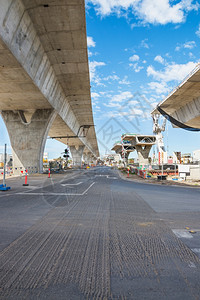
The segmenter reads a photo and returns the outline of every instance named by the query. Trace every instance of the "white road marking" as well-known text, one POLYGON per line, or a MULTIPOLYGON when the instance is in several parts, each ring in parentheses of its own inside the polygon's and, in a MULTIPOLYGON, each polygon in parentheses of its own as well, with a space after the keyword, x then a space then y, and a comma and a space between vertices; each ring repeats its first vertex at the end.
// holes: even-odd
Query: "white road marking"
POLYGON ((2 195, 0 195, 0 198, 11 196, 14 195, 12 193, 8 194, 6 194, 5 195, 6 191, 3 191, 4 194, 2 195))
POLYGON ((70 180, 77 177, 78 176, 83 174, 76 174, 75 172, 75 174, 69 177, 69 174, 66 174, 64 177, 60 182, 61 184, 63 181, 70 180))
POLYGON ((186 230, 178 229, 174 229, 172 230, 175 235, 179 238, 186 238, 190 239, 193 238, 193 235, 186 230))
POLYGON ((196 265, 192 262, 190 261, 188 264, 189 267, 192 268, 196 268, 196 265))
POLYGON ((191 250, 195 253, 200 254, 200 248, 192 248, 191 250))
POLYGON ((38 195, 41 196, 39 195, 43 196, 41 195, 46 196, 62 196, 60 195, 66 196, 70 195, 70 196, 74 195, 72 196, 83 196, 95 183, 94 181, 84 192, 80 194, 76 193, 57 193, 49 192, 45 193, 45 192, 38 193, 30 192, 32 193, 26 192, 20 192, 16 194, 23 195, 38 195))
POLYGON ((31 190, 38 189, 38 186, 32 186, 28 185, 30 186, 24 186, 25 189, 30 189, 31 190))
POLYGON ((95 182, 94 182, 81 194, 83 195, 93 186, 95 182))
POLYGON ((76 183, 72 184, 73 183, 69 184, 71 183, 66 184, 62 184, 60 185, 65 186, 70 185, 68 186, 75 185, 79 185, 83 182, 78 182, 80 183, 76 183))
POLYGON ((117 179, 117 177, 110 177, 110 175, 95 175, 95 177, 105 177, 109 179, 117 179))

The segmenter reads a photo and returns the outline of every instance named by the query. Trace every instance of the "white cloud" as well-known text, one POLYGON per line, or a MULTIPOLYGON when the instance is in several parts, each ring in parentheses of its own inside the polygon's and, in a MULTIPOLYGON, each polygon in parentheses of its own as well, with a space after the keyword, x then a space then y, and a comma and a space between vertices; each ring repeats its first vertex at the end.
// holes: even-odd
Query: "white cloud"
POLYGON ((107 65, 103 62, 91 61, 89 63, 90 76, 90 80, 94 82, 98 85, 102 84, 100 83, 100 79, 98 75, 96 73, 96 68, 101 67, 107 65))
POLYGON ((132 117, 136 115, 140 115, 140 116, 144 114, 143 110, 137 108, 133 108, 131 111, 130 113, 130 111, 126 112, 121 112, 119 113, 123 116, 128 116, 130 120, 130 117, 132 117))
POLYGON ((181 47, 182 46, 176 46, 175 51, 180 51, 181 47))
POLYGON ((191 52, 189 52, 189 56, 190 58, 194 58, 195 57, 193 53, 191 52))
POLYGON ((150 49, 149 48, 148 42, 147 44, 148 39, 145 39, 141 41, 140 46, 142 48, 150 49))
POLYGON ((86 3, 92 2, 94 5, 98 7, 96 9, 99 14, 104 16, 113 13, 113 12, 118 13, 123 9, 126 10, 133 5, 133 4, 138 2, 138 0, 87 0, 86 3))
POLYGON ((127 112, 117 112, 109 111, 107 114, 108 117, 113 117, 119 119, 123 119, 121 118, 126 117, 127 120, 130 121, 136 117, 136 116, 140 116, 140 117, 144 114, 143 110, 139 109, 134 109, 134 110, 127 112))
POLYGON ((169 23, 182 23, 184 20, 184 12, 181 5, 181 1, 175 5, 171 6, 168 0, 158 0, 160 1, 154 0, 144 0, 140 2, 139 2, 137 7, 136 8, 136 12, 140 18, 144 20, 145 22, 153 24, 164 24, 162 25, 169 23))
POLYGON ((114 102, 111 102, 107 104, 106 103, 102 104, 107 107, 114 108, 119 108, 122 106, 118 103, 114 102))
POLYGON ((200 23, 198 29, 196 32, 195 32, 198 37, 200 38, 200 23))
POLYGON ((190 42, 186 42, 183 46, 185 47, 183 48, 192 49, 195 47, 196 47, 196 45, 195 41, 188 41, 190 42))
POLYGON ((137 73, 141 71, 144 67, 143 66, 139 66, 138 63, 134 63, 136 64, 129 64, 129 66, 133 68, 133 70, 137 73))
POLYGON ((147 85, 149 86, 151 90, 154 90, 157 94, 161 95, 159 94, 165 94, 169 92, 169 89, 166 83, 164 82, 152 82, 147 85))
POLYGON ((187 49, 194 49, 192 48, 196 47, 196 45, 195 41, 189 41, 181 45, 178 45, 175 49, 175 51, 180 51, 182 48, 187 49))
POLYGON ((181 2, 182 8, 186 10, 187 11, 195 10, 196 12, 200 7, 200 3, 199 5, 198 0, 196 3, 192 3, 195 1, 191 0, 182 0, 181 2))
POLYGON ((115 75, 110 75, 102 79, 106 81, 113 80, 111 81, 119 80, 119 77, 118 76, 114 74, 115 75))
POLYGON ((156 71, 153 66, 149 66, 147 69, 147 75, 150 76, 159 81, 169 82, 174 80, 175 81, 180 81, 184 79, 196 66, 196 63, 192 62, 189 62, 185 64, 176 64, 174 63, 165 67, 163 71, 156 71))
POLYGON ((165 61, 162 56, 158 55, 154 58, 154 61, 159 62, 159 63, 164 64, 165 62, 165 61))
POLYGON ((143 94, 137 93, 132 94, 130 91, 126 91, 113 96, 109 101, 108 103, 104 103, 103 105, 111 109, 109 110, 112 110, 108 112, 108 116, 114 116, 120 118, 124 117, 129 121, 130 121, 135 117, 140 116, 141 119, 147 119, 147 118, 149 114, 152 109, 152 106, 145 96, 143 94))
POLYGON ((111 0, 87 0, 87 3, 93 3, 95 6, 98 13, 103 16, 108 15, 112 13, 117 13, 118 15, 122 14, 125 10, 132 9, 132 12, 144 22, 146 23, 157 24, 177 23, 181 23, 185 21, 186 14, 192 10, 198 10, 200 4, 193 4, 193 0, 182 0, 177 3, 172 5, 170 0, 111 0))
POLYGON ((129 59, 129 61, 136 62, 134 61, 139 61, 139 59, 140 59, 138 55, 134 54, 136 55, 131 56, 129 59))
POLYGON ((112 97, 111 102, 122 102, 129 99, 133 97, 133 94, 131 92, 127 91, 125 92, 120 93, 122 94, 115 95, 112 97))
POLYGON ((92 37, 88 36, 87 39, 87 46, 90 47, 95 47, 96 45, 96 44, 93 39, 92 37))
POLYGON ((95 108, 96 113, 97 112, 101 111, 101 108, 100 107, 96 105, 95 108))
POLYGON ((126 92, 122 92, 119 94, 112 96, 112 97, 109 102, 108 104, 103 104, 108 107, 112 107, 121 108, 122 106, 127 100, 132 101, 134 100, 130 100, 133 98, 133 94, 131 92, 127 91, 126 92))
POLYGON ((88 52, 88 57, 91 57, 93 54, 89 49, 88 52))
POLYGON ((96 92, 92 92, 91 95, 92 99, 96 100, 97 99, 101 96, 97 93, 96 92))
POLYGON ((119 81, 119 84, 125 85, 129 85, 131 83, 128 79, 128 76, 124 76, 124 78, 123 79, 119 81))

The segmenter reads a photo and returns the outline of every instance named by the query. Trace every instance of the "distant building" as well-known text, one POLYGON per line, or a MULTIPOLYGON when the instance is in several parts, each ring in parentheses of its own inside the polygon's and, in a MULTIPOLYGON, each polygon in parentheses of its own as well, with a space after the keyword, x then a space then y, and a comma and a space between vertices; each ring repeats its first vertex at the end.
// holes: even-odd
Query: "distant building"
POLYGON ((193 159, 192 158, 191 153, 185 153, 187 154, 183 154, 182 157, 182 163, 184 164, 188 164, 192 163, 193 159))
POLYGON ((119 162, 121 159, 120 154, 107 154, 109 155, 105 155, 103 158, 104 162, 108 163, 110 165, 113 163, 119 163, 119 162))
POLYGON ((46 152, 44 152, 43 157, 43 165, 44 167, 48 167, 49 163, 48 158, 48 153, 46 152))
POLYGON ((193 152, 193 161, 195 162, 196 161, 200 161, 200 150, 196 150, 194 151, 193 152))
POLYGON ((182 164, 189 164, 193 162, 193 159, 191 153, 187 153, 183 154, 180 152, 173 152, 173 163, 182 164))
MULTIPOLYGON (((0 167, 2 168, 4 164, 4 154, 2 153, 0 153, 0 167)), ((10 164, 12 164, 12 155, 11 154, 7 154, 6 157, 7 165, 10 161, 10 164)))
POLYGON ((181 152, 179 151, 177 152, 173 152, 173 162, 179 164, 181 164, 181 152))

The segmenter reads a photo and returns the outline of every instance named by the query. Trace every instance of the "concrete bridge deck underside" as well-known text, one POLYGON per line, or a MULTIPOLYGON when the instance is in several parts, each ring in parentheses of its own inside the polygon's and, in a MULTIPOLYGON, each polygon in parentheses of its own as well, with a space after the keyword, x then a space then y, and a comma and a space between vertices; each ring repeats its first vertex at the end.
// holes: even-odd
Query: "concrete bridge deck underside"
POLYGON ((22 122, 28 133, 28 124, 32 122, 32 117, 36 118, 36 113, 40 110, 52 110, 55 116, 51 120, 51 126, 46 126, 49 131, 45 135, 57 137, 62 136, 76 136, 81 126, 85 125, 89 126, 87 136, 71 139, 59 139, 61 142, 76 146, 85 145, 85 152, 90 153, 95 157, 99 156, 93 120, 91 101, 87 50, 85 16, 85 8, 83 0, 69 0, 55 1, 49 0, 47 5, 44 1, 36 0, 32 1, 12 0, 7 1, 1 0, 0 25, 0 106, 3 118, 8 121, 8 110, 12 113, 19 114, 22 122))
MULTIPOLYGON (((186 125, 191 127, 200 128, 200 63, 196 67, 179 86, 174 89, 164 100, 160 102, 159 106, 164 112, 168 114, 174 118, 178 121, 186 125)), ((152 112, 152 114, 160 114, 156 107, 152 112)))

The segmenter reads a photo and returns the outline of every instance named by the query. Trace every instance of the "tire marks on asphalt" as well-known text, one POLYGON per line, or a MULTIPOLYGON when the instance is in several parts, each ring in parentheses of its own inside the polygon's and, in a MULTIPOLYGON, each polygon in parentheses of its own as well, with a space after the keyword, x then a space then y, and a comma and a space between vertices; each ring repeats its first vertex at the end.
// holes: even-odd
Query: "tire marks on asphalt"
POLYGON ((35 297, 39 297, 42 290, 61 284, 66 284, 75 283, 83 295, 90 297, 101 297, 110 294, 110 280, 109 251, 108 238, 109 202, 101 201, 101 196, 95 194, 91 197, 83 196, 81 200, 77 200, 63 208, 54 208, 39 222, 2 252, 0 256, 0 262, 2 269, 0 284, 3 290, 0 294, 7 298, 23 296, 27 291, 31 291, 35 297))
MULTIPOLYGON (((129 192, 122 188, 115 190, 116 185, 123 187, 122 181, 112 180, 100 175, 93 186, 82 197, 74 198, 64 206, 52 208, 50 212, 15 241, 0 254, 0 285, 2 289, 0 295, 2 299, 41 299, 46 295, 60 287, 75 287, 77 299, 173 299, 175 294, 181 299, 198 299, 200 292, 199 283, 200 265, 198 257, 178 239, 163 221, 159 220, 158 216, 145 201, 133 191, 129 192)), ((62 299, 71 299, 69 295, 62 299)))

